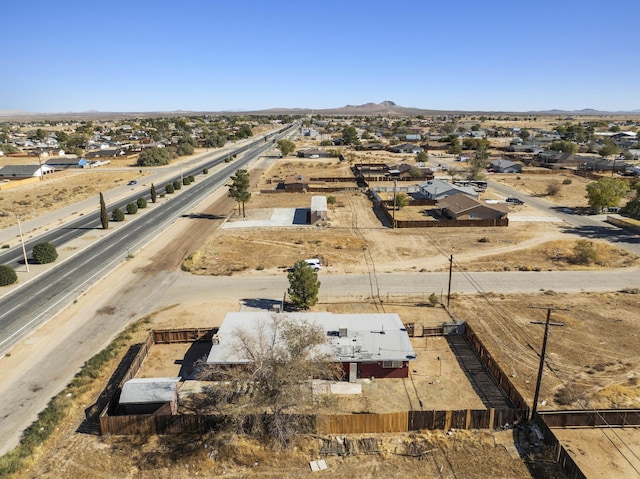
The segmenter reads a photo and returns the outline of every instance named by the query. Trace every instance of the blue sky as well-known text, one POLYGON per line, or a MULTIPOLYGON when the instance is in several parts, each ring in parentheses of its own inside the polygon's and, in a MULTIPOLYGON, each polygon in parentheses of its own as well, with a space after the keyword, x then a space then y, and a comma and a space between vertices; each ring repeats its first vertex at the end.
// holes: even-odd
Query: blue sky
POLYGON ((179 1, 102 1, 6 1, 0 9, 4 20, 0 35, 2 61, 0 71, 0 109, 38 112, 89 111, 206 111, 266 109, 276 107, 321 109, 389 100, 402 106, 446 110, 515 111, 592 108, 612 111, 640 109, 640 37, 638 30, 640 3, 636 0, 611 2, 584 0, 521 2, 494 0, 449 2, 325 0, 320 2, 187 0, 179 1))

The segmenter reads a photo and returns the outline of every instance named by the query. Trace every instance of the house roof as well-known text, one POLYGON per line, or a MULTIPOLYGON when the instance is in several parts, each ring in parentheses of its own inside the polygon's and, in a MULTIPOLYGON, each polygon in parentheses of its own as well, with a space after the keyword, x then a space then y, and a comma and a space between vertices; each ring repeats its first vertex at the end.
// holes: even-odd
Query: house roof
POLYGON ((497 167, 500 168, 506 168, 514 166, 519 166, 519 163, 504 159, 498 159, 491 162, 491 166, 497 167))
POLYGON ((173 400, 175 396, 177 385, 181 378, 179 377, 173 377, 169 378, 135 378, 128 381, 123 385, 119 401, 119 404, 130 404, 161 403, 173 400))
POLYGON ((312 196, 311 201, 311 210, 314 211, 327 211, 327 197, 325 196, 312 196))
POLYGON ((435 179, 426 181, 419 184, 419 187, 424 191, 430 195, 435 196, 441 195, 447 192, 452 192, 451 194, 463 193, 474 197, 478 196, 477 192, 471 187, 467 187, 456 185, 440 179, 435 178, 435 179))
POLYGON ((438 206, 447 209, 453 213, 459 215, 479 207, 482 207, 498 211, 502 213, 508 213, 508 207, 505 203, 488 204, 484 203, 466 195, 453 195, 438 201, 438 206))
POLYGON ((54 171, 54 168, 45 164, 43 164, 41 168, 39 165, 7 165, 1 168, 0 169, 0 176, 34 176, 42 167, 42 171, 54 171))
POLYGON ((377 314, 335 314, 328 312, 296 313, 273 313, 262 311, 251 312, 231 312, 227 314, 217 334, 218 344, 214 341, 207 360, 207 364, 243 364, 251 361, 241 354, 235 344, 237 331, 257 332, 264 333, 261 339, 271 342, 275 336, 271 327, 273 319, 286 319, 319 325, 327 333, 328 343, 324 346, 317 349, 318 354, 329 354, 335 357, 336 361, 349 362, 405 361, 415 359, 415 354, 406 330, 399 316, 395 313, 377 314))

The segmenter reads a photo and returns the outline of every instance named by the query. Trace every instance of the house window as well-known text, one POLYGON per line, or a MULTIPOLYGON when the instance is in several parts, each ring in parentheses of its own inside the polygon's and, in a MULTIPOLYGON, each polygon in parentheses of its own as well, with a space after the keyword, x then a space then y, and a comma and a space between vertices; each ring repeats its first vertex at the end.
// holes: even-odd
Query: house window
POLYGON ((403 365, 402 361, 383 361, 383 368, 391 368, 395 369, 397 368, 401 368, 403 365))
POLYGON ((470 213, 469 216, 470 219, 477 219, 478 217, 476 213, 470 213))

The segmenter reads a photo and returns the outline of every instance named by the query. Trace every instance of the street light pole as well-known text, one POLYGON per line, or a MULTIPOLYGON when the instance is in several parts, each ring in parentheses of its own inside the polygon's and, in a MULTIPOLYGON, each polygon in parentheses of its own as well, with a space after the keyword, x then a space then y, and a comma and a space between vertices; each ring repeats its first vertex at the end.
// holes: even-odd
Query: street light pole
MULTIPOLYGON (((24 260, 27 273, 28 271, 29 273, 29 266, 25 245, 24 238, 21 226, 19 215, 15 214, 16 213, 11 213, 17 220, 18 225, 19 233, 24 260)), ((0 216, 3 216, 7 213, 3 212, 0 212, 0 216)))

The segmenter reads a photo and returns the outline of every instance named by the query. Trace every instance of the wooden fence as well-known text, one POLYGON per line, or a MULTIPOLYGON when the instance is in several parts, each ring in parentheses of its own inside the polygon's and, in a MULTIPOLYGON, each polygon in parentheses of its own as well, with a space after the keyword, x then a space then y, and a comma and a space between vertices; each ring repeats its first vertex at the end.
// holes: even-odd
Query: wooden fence
POLYGON ((202 341, 211 341, 213 335, 217 332, 218 328, 206 328, 204 329, 192 328, 187 329, 165 330, 155 330, 151 332, 155 344, 161 344, 178 343, 202 341))
POLYGON ((604 410, 595 410, 591 411, 577 410, 539 411, 538 414, 543 422, 550 428, 557 427, 640 427, 640 409, 606 409, 604 410))
POLYGON ((536 415, 535 421, 543 435, 544 443, 548 446, 552 456, 552 460, 557 464, 558 464, 568 479, 587 479, 584 474, 563 446, 549 427, 545 422, 541 415, 536 415))
POLYGON ((490 373, 495 379, 497 383, 503 390, 518 410, 525 411, 526 413, 525 417, 528 417, 529 411, 529 406, 523 397, 510 380, 508 375, 502 369, 484 345, 478 336, 467 322, 465 326, 465 335, 471 345, 488 369, 490 373))

